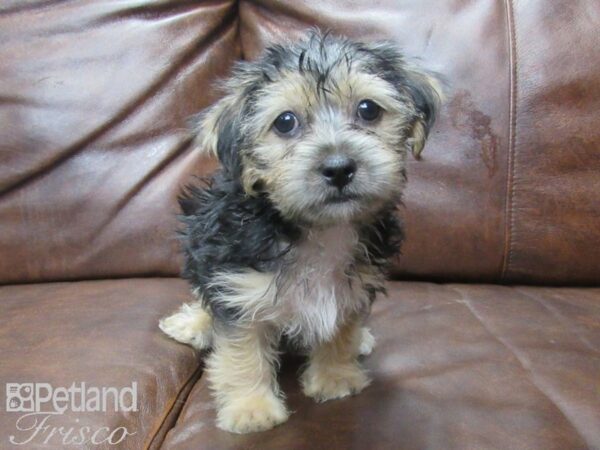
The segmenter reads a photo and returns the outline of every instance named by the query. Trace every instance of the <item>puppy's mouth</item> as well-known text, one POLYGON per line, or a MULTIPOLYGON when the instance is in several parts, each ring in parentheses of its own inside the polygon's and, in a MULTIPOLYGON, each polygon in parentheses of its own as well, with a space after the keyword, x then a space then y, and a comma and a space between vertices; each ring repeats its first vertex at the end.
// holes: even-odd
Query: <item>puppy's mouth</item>
POLYGON ((325 204, 340 204, 360 200, 360 196, 354 193, 340 192, 335 193, 335 194, 328 196, 326 200, 325 199, 325 204))

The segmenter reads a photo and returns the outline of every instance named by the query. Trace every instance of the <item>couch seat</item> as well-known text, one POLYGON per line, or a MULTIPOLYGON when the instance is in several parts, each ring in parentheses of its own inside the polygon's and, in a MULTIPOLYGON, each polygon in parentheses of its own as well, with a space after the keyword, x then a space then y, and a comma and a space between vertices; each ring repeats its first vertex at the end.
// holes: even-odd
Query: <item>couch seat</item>
POLYGON ((412 282, 396 282, 389 285, 389 298, 376 301, 370 323, 378 342, 375 352, 364 360, 373 378, 373 384, 356 397, 319 404, 303 396, 298 389, 297 375, 301 362, 296 359, 286 360, 282 369, 282 385, 293 413, 288 422, 270 431, 249 435, 233 435, 214 428, 215 413, 205 378, 196 383, 174 428, 168 432, 163 448, 171 450, 272 449, 308 450, 357 449, 363 450, 392 449, 529 449, 552 450, 600 448, 600 289, 511 287, 489 285, 439 284, 412 282))
MULTIPOLYGON (((189 299, 188 287, 183 281, 173 278, 141 279, 0 286, 0 383, 2 411, 0 415, 0 448, 54 449, 75 448, 109 448, 138 449, 159 447, 166 431, 171 427, 190 389, 200 373, 198 359, 192 350, 163 336, 157 326, 159 318, 189 299), (7 412, 5 383, 49 383, 53 388, 67 387, 84 381, 88 387, 131 387, 134 381, 137 385, 137 412, 77 412, 67 409, 62 415, 49 417, 48 430, 33 437, 33 417, 22 422, 18 431, 16 421, 25 413, 7 412), (90 427, 84 433, 88 438, 99 429, 106 426, 111 431, 124 426, 130 434, 116 446, 105 442, 98 444, 64 445, 59 428, 76 430, 68 439, 78 439, 81 427, 90 427), (9 436, 13 436, 20 445, 10 445, 9 436), (48 438, 53 428, 58 429, 48 438)), ((107 436, 108 430, 102 428, 96 436, 96 442, 102 442, 107 436)), ((115 442, 121 438, 123 431, 118 431, 112 436, 115 442)), ((129 397, 124 397, 124 406, 130 407, 129 397)))

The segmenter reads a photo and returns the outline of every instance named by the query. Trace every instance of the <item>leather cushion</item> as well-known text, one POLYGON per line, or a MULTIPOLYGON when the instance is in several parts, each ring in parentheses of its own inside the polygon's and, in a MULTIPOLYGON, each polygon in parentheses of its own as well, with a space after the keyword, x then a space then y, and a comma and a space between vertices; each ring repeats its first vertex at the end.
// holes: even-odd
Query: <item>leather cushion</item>
POLYGON ((600 46, 599 22, 600 3, 578 0, 512 2, 443 0, 373 1, 305 0, 261 0, 240 2, 241 43, 244 57, 253 59, 268 42, 296 35, 313 24, 361 39, 393 39, 409 57, 419 58, 424 66, 441 74, 447 83, 447 100, 419 163, 409 159, 408 182, 402 213, 406 221, 407 239, 394 274, 398 277, 455 280, 597 285, 600 278, 600 152, 600 133, 596 124, 600 101, 600 58, 596 49, 600 46))
POLYGON ((282 385, 293 413, 288 422, 268 432, 240 436, 221 431, 214 426, 215 413, 205 378, 196 384, 175 427, 167 434, 164 449, 208 449, 212 450, 249 448, 272 449, 430 449, 497 449, 518 448, 553 450, 600 447, 600 333, 600 289, 538 288, 396 282, 389 285, 390 296, 375 303, 370 325, 378 342, 374 353, 364 360, 373 378, 372 385, 355 397, 318 404, 303 396, 298 387, 299 361, 286 361, 283 368, 282 385))
POLYGON ((205 160, 190 144, 187 121, 215 99, 214 81, 228 70, 233 60, 239 57, 236 8, 232 1, 194 2, 167 1, 109 2, 101 0, 81 2, 0 2, 0 255, 0 283, 152 275, 177 275, 179 268, 175 215, 178 211, 176 198, 182 185, 190 180, 191 174, 200 175, 214 169, 214 162, 205 160))
MULTIPOLYGON (((170 428, 188 392, 199 373, 198 359, 191 348, 176 343, 162 334, 158 328, 158 319, 189 299, 188 287, 183 281, 175 279, 132 279, 125 280, 58 283, 0 287, 0 352, 2 359, 0 366, 0 401, 3 406, 0 415, 0 447, 9 448, 9 436, 14 436, 21 448, 66 448, 57 432, 44 444, 48 434, 40 433, 27 443, 34 431, 18 431, 16 422, 24 413, 6 411, 6 383, 50 383, 54 388, 69 387, 74 383, 85 382, 87 387, 131 387, 133 382, 137 383, 137 412, 74 412, 70 407, 63 415, 51 417, 46 424, 52 427, 75 428, 73 438, 77 438, 80 428, 87 426, 92 430, 87 436, 105 426, 111 430, 123 426, 132 434, 117 447, 135 449, 159 446, 166 430, 170 428)), ((20 426, 26 428, 32 425, 34 419, 25 419, 20 426)), ((102 430, 98 435, 99 440, 107 435, 102 430)), ((105 443, 101 448, 116 448, 105 443)), ((114 436, 117 441, 120 436, 120 431, 114 436)))
POLYGON ((438 71, 448 80, 448 98, 420 163, 411 160, 403 213, 407 227, 407 240, 394 272, 395 277, 566 284, 597 284, 600 277, 600 189, 598 185, 600 136, 594 121, 600 97, 600 58, 594 57, 600 38, 596 32, 600 6, 598 2, 562 0, 548 7, 546 1, 513 2, 422 0, 367 2, 257 0, 252 2, 116 2, 4 2, 0 9, 0 254, 0 283, 119 276, 176 274, 179 267, 175 230, 176 194, 191 175, 209 173, 215 166, 191 148, 185 124, 187 118, 212 102, 218 94, 211 88, 238 57, 253 58, 270 40, 293 36, 312 24, 363 39, 391 38, 428 68, 438 71))

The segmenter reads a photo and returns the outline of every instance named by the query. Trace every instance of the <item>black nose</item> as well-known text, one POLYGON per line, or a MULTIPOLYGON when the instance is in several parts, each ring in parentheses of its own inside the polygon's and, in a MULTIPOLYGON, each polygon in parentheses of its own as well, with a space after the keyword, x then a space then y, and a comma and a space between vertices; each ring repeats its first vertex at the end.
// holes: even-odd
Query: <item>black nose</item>
POLYGON ((335 154, 327 157, 324 161, 320 169, 328 184, 341 189, 352 181, 352 179, 357 169, 356 161, 346 156, 335 154))

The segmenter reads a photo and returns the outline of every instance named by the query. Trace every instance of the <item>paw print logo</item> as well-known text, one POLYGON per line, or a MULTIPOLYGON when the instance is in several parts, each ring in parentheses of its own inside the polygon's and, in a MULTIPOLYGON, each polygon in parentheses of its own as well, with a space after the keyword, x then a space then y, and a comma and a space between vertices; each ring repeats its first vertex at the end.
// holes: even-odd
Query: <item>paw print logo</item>
POLYGON ((6 388, 6 412, 34 412, 33 389, 33 383, 7 383, 6 388))

